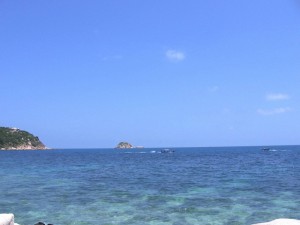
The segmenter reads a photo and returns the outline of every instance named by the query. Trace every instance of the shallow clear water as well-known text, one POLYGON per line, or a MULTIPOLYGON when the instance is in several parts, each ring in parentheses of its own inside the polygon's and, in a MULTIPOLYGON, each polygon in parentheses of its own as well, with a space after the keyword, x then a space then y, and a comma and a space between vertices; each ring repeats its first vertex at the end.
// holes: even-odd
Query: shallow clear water
POLYGON ((16 222, 27 225, 42 221, 57 225, 118 224, 126 225, 157 224, 165 225, 169 224, 180 225, 198 224, 203 225, 230 225, 251 224, 257 222, 262 222, 282 217, 300 219, 300 146, 277 146, 274 151, 267 152, 261 151, 259 147, 207 148, 176 148, 173 154, 152 153, 161 149, 139 149, 125 150, 103 149, 54 150, 44 151, 0 151, 0 212, 11 212, 15 214, 16 222))

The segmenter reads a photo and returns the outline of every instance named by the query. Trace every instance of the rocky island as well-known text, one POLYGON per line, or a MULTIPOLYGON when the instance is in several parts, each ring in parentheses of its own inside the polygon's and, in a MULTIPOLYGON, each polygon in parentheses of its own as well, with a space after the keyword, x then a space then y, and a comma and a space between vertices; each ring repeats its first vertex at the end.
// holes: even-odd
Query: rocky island
POLYGON ((121 142, 114 148, 119 149, 123 149, 138 148, 145 148, 142 146, 134 146, 131 144, 127 142, 121 142))
POLYGON ((48 149, 39 139, 39 138, 26 131, 18 129, 19 128, 0 127, 0 150, 41 150, 48 149))
POLYGON ((129 144, 131 143, 125 142, 121 142, 114 148, 120 149, 124 149, 133 148, 133 145, 129 144))

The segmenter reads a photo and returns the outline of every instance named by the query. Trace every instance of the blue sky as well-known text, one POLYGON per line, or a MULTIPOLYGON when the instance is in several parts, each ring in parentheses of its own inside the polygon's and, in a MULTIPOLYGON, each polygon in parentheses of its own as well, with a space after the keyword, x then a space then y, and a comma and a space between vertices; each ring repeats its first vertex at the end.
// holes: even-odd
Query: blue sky
POLYGON ((47 146, 56 148, 77 147, 113 147, 120 141, 126 140, 135 145, 143 145, 147 147, 172 146, 221 146, 244 145, 300 144, 300 116, 299 111, 300 91, 300 3, 295 0, 263 0, 241 1, 233 0, 187 1, 89 0, 17 1, 1 0, 0 8, 0 126, 18 127, 38 135, 47 146))

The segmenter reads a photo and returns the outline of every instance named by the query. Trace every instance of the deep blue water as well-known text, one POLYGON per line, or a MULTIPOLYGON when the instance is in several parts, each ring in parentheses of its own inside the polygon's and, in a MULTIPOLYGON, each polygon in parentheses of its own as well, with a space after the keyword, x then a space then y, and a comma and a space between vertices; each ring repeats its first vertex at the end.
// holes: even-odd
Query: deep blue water
POLYGON ((176 152, 172 154, 152 153, 161 149, 134 149, 130 150, 96 149, 53 150, 41 151, 0 151, 0 212, 11 212, 15 214, 16 221, 22 225, 28 225, 40 221, 61 225, 75 224, 84 225, 120 224, 125 225, 158 224, 165 225, 169 224, 180 225, 198 224, 203 225, 244 225, 271 220, 282 217, 300 219, 300 146, 276 146, 273 151, 267 152, 261 151, 259 147, 194 148, 174 148, 176 152))

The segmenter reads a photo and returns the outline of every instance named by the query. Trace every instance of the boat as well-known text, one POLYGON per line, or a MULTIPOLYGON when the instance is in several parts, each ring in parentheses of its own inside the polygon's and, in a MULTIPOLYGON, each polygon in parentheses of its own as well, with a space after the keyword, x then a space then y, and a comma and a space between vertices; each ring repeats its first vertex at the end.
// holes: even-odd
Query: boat
POLYGON ((270 148, 265 147, 260 150, 266 151, 270 151, 270 148))

